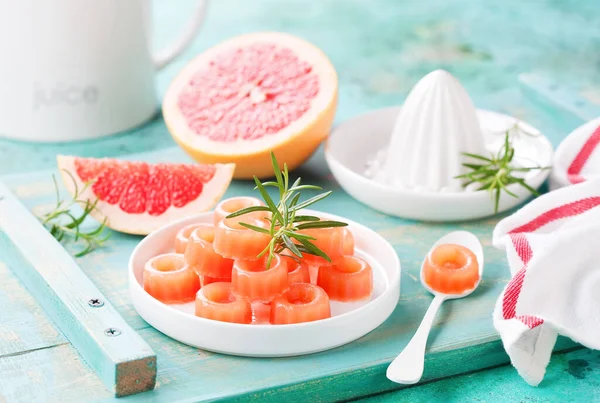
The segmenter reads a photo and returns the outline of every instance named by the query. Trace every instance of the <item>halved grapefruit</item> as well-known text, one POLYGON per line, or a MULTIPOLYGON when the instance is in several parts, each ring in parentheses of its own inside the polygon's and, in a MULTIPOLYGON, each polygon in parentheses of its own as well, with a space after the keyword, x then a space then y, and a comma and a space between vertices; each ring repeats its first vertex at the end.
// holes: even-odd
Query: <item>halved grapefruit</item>
POLYGON ((163 101, 163 114, 167 127, 174 138, 191 157, 202 163, 236 163, 235 178, 268 177, 273 175, 269 152, 273 151, 281 164, 286 163, 291 170, 304 162, 327 136, 334 118, 337 101, 337 74, 326 55, 311 43, 288 34, 272 32, 248 34, 232 38, 205 51, 188 64, 170 85, 163 101))
POLYGON ((231 164, 216 164, 212 165, 200 164, 163 163, 151 164, 145 162, 110 159, 83 158, 58 155, 57 160, 63 181, 68 191, 73 195, 76 189, 82 190, 87 182, 94 181, 84 193, 79 195, 80 200, 98 201, 97 208, 90 214, 100 222, 106 218, 108 227, 121 232, 144 235, 174 220, 207 211, 213 208, 220 199, 230 184, 235 166, 231 164))

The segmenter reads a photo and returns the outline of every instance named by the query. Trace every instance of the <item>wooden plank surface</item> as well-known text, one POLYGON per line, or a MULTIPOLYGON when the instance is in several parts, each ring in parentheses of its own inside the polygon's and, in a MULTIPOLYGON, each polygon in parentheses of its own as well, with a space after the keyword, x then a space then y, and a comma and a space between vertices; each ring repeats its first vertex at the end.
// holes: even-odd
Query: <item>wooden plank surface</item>
MULTIPOLYGON (((322 203, 321 210, 337 213, 371 227, 391 242, 399 255, 403 265, 401 299, 393 315, 379 328, 354 343, 326 352, 307 356, 281 359, 251 359, 225 356, 194 349, 172 340, 150 327, 136 315, 129 301, 126 274, 128 257, 141 237, 113 233, 107 247, 78 260, 83 270, 157 353, 159 364, 156 390, 130 399, 169 401, 183 397, 181 391, 198 399, 229 398, 278 402, 283 397, 328 401, 399 388, 384 377, 385 367, 409 340, 416 329, 431 299, 418 280, 420 262, 432 243, 446 232, 459 228, 472 230, 483 240, 486 256, 486 272, 479 289, 469 298, 450 302, 443 306, 434 326, 429 344, 425 379, 435 379, 508 362, 491 322, 491 312, 496 298, 509 278, 504 253, 490 246, 491 230, 498 218, 475 222, 451 225, 418 223, 385 216, 360 204, 341 191, 329 174, 320 153, 294 174, 336 192, 322 203)), ((35 210, 52 201, 51 187, 46 186, 53 172, 47 171, 34 174, 5 177, 5 181, 28 206, 35 210)), ((134 157, 150 161, 163 160, 187 160, 177 148, 166 152, 145 154, 134 157)), ((238 180, 229 189, 226 196, 252 194, 252 183, 238 180)), ((54 348, 49 344, 46 349, 34 353, 30 358, 52 355, 54 348)), ((567 342, 558 347, 573 347, 567 342)), ((59 345, 62 350, 69 346, 59 345)))
POLYGON ((69 340, 108 388, 116 396, 124 396, 150 390, 154 387, 156 378, 156 356, 147 344, 120 316, 105 297, 81 270, 71 256, 54 238, 32 213, 0 181, 0 258, 29 290, 69 340), (89 304, 94 300, 97 305, 89 304))
POLYGON ((600 352, 586 349, 579 349, 554 356, 547 369, 544 382, 536 388, 531 387, 523 381, 511 366, 505 366, 475 373, 463 375, 404 389, 396 392, 378 395, 355 401, 359 403, 386 403, 409 402, 414 403, 445 402, 449 403, 480 402, 600 402, 600 352))
MULTIPOLYGON (((212 44, 239 33, 264 30, 282 30, 302 36, 320 46, 331 58, 340 76, 340 101, 336 119, 337 123, 362 112, 399 103, 419 77, 433 69, 447 68, 463 82, 479 106, 515 115, 536 125, 556 143, 579 122, 567 121, 554 105, 536 105, 518 84, 518 74, 534 72, 576 85, 588 101, 600 106, 600 47, 600 14, 596 0, 524 2, 520 1, 434 0, 429 1, 361 0, 308 2, 301 0, 255 0, 251 2, 221 0, 212 2, 205 27, 186 55, 156 75, 159 98, 163 95, 169 82, 189 59, 212 44)), ((323 391, 325 397, 332 397, 318 380, 300 381, 318 371, 331 375, 337 388, 355 396, 368 390, 383 391, 392 386, 382 383, 383 371, 376 369, 347 375, 344 369, 354 369, 356 355, 372 355, 374 360, 403 347, 427 306, 429 297, 415 286, 418 263, 428 241, 444 231, 441 227, 391 220, 351 201, 340 201, 340 208, 351 209, 357 220, 375 228, 394 243, 403 260, 403 296, 393 317, 381 329, 324 360, 319 354, 299 361, 298 366, 285 364, 287 360, 259 361, 261 370, 255 374, 238 370, 239 380, 227 377, 229 365, 243 367, 245 362, 227 358, 218 366, 211 355, 201 353, 164 338, 141 320, 127 301, 125 267, 112 264, 127 258, 125 250, 135 242, 128 237, 116 237, 103 252, 91 257, 82 267, 128 321, 156 351, 160 362, 156 391, 143 397, 149 401, 197 401, 202 394, 197 380, 205 377, 224 390, 239 383, 241 392, 263 388, 270 396, 280 387, 292 396, 323 391), (285 371, 285 387, 272 379, 272 374, 285 371), (407 310, 408 301, 420 303, 407 310), (389 342, 378 343, 387 334, 389 342), (328 361, 341 360, 340 365, 328 361)), ((54 401, 59 402, 106 401, 110 396, 88 366, 78 359, 75 351, 10 271, 0 263, 0 402, 54 401)), ((568 396, 567 389, 577 389, 583 397, 593 397, 599 381, 597 366, 589 359, 591 369, 584 380, 571 375, 565 362, 538 388, 528 388, 510 368, 481 372, 406 389, 393 395, 393 401, 476 400, 481 389, 510 388, 510 392, 490 395, 495 401, 553 401, 552 396, 568 396)), ((147 125, 124 134, 87 142, 38 146, 0 139, 0 174, 32 171, 54 167, 56 153, 96 156, 117 156, 147 150, 163 150, 174 145, 160 116, 147 125)), ((442 354, 448 346, 469 343, 464 328, 485 329, 495 338, 488 312, 483 309, 471 313, 456 301, 439 314, 440 325, 458 318, 463 327, 437 326, 431 352, 442 354)), ((197 0, 155 1, 156 46, 168 43, 197 0)), ((26 179, 13 176, 11 185, 30 206, 45 204, 52 189, 46 173, 26 179)), ((497 274, 491 273, 483 289, 471 298, 491 302, 509 276, 503 272, 502 253, 489 248, 489 235, 494 222, 487 220, 478 231, 487 236, 487 249, 497 263, 497 274)), ((468 366, 468 359, 498 364, 494 341, 474 356, 460 354, 436 369, 440 377, 449 368, 468 366)), ((168 151, 158 155, 165 160, 182 158, 181 153, 168 151)), ((321 161, 318 156, 307 170, 319 172, 321 161)), ((467 227, 478 227, 479 223, 469 223, 467 227)))

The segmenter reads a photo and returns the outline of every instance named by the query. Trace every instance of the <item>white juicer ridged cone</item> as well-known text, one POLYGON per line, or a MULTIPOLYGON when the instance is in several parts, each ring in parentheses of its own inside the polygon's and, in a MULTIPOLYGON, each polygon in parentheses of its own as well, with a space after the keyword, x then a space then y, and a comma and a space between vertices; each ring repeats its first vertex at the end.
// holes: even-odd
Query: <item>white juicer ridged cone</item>
POLYGON ((387 183, 409 189, 438 192, 442 191, 463 192, 462 182, 454 177, 466 172, 462 164, 465 160, 462 153, 487 154, 480 124, 477 117, 476 110, 469 96, 457 79, 444 70, 436 70, 423 77, 410 92, 395 123, 385 162, 382 167, 384 179, 387 183))

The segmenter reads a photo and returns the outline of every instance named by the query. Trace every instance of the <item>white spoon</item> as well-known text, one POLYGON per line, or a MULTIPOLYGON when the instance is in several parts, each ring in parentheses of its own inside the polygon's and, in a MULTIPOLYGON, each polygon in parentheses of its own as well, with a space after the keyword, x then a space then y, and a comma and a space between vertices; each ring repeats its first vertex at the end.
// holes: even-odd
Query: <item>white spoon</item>
POLYGON ((471 250, 476 256, 479 268, 479 278, 473 289, 468 290, 460 294, 446 294, 435 291, 428 286, 424 281, 423 274, 423 265, 422 263, 420 276, 421 282, 425 288, 435 296, 430 305, 417 331, 403 351, 399 354, 389 366, 386 374, 387 378, 394 382, 404 384, 414 384, 420 381, 423 373, 424 367, 425 350, 429 333, 436 314, 440 306, 445 300, 465 297, 473 292, 479 284, 483 273, 484 259, 482 245, 475 235, 467 231, 456 231, 448 234, 437 241, 432 247, 428 254, 437 246, 441 244, 456 244, 461 245, 471 250))

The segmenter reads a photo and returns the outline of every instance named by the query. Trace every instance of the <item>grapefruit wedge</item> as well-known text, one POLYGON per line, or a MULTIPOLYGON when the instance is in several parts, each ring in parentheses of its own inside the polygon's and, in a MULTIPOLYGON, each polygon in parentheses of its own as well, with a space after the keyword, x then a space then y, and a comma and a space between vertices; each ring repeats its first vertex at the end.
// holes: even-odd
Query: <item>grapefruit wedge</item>
POLYGON ((89 181, 93 183, 77 197, 81 200, 98 201, 97 208, 90 214, 100 222, 106 218, 108 227, 117 231, 133 234, 145 235, 177 219, 207 211, 213 208, 220 199, 230 184, 235 166, 231 164, 216 164, 212 165, 200 164, 163 163, 151 164, 145 162, 110 159, 83 158, 58 155, 57 160, 63 181, 68 191, 74 196, 76 190, 81 191, 89 181))
POLYGON ((271 32, 248 34, 232 38, 200 54, 185 67, 169 86, 163 102, 163 114, 167 127, 178 144, 193 158, 201 163, 236 163, 235 178, 269 177, 273 174, 269 152, 273 151, 281 164, 286 163, 291 170, 304 162, 327 136, 333 121, 337 102, 337 73, 325 54, 311 43, 288 34, 271 32))

